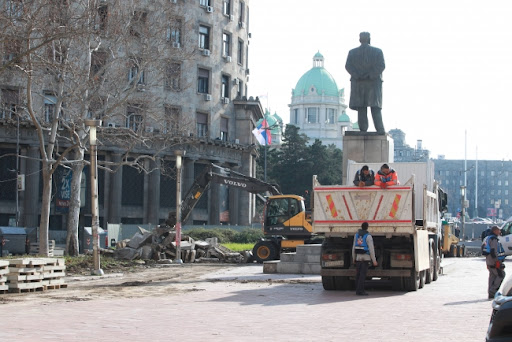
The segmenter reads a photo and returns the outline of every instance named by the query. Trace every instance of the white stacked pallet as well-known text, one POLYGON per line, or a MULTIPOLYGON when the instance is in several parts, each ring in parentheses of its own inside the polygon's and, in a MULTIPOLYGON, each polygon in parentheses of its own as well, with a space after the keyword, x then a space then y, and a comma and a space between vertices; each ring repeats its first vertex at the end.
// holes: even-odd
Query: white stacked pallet
POLYGON ((9 292, 26 292, 43 291, 44 289, 42 281, 43 279, 42 267, 45 263, 44 259, 27 258, 25 259, 9 259, 9 271, 7 275, 7 279, 9 292))
POLYGON ((66 266, 65 265, 65 259, 61 258, 44 258, 45 262, 43 266, 43 285, 45 289, 53 289, 66 288, 67 286, 64 279, 65 275, 66 266))
POLYGON ((9 261, 5 260, 0 260, 0 293, 5 293, 8 291, 7 278, 6 276, 9 272, 9 261))

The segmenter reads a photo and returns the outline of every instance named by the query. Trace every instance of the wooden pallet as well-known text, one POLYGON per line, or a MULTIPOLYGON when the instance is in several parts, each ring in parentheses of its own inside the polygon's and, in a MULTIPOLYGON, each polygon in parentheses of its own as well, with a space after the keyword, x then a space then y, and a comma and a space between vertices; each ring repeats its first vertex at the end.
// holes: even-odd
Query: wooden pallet
MULTIPOLYGON (((30 246, 30 254, 33 255, 38 255, 39 253, 39 243, 35 242, 37 243, 31 243, 30 246)), ((48 247, 48 256, 53 257, 54 255, 55 244, 55 240, 49 240, 48 247)))

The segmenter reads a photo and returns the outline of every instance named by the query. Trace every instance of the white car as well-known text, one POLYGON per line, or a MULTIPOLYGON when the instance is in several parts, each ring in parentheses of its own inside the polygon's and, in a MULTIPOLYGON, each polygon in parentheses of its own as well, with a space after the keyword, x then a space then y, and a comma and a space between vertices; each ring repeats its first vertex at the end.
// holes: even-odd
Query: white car
POLYGON ((500 241, 505 251, 506 256, 507 255, 512 255, 512 219, 508 219, 501 227, 501 236, 499 237, 499 241, 500 241))

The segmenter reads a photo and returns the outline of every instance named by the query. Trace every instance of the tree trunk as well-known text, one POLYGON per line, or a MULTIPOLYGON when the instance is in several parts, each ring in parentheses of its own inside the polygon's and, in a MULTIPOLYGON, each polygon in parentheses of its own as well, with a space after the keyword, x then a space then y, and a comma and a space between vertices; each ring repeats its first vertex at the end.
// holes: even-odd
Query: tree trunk
MULTIPOLYGON (((82 179, 83 163, 74 163, 72 169, 71 192, 67 226, 66 249, 66 255, 75 256, 79 255, 79 242, 78 229, 81 204, 80 198, 81 196, 81 183, 82 179)), ((84 160, 84 148, 78 148, 75 152, 74 160, 84 160)))
POLYGON ((45 256, 49 256, 48 246, 49 236, 49 223, 50 209, 52 189, 52 182, 53 174, 51 171, 48 161, 43 160, 42 164, 43 166, 43 188, 41 210, 41 216, 39 230, 39 254, 45 256))

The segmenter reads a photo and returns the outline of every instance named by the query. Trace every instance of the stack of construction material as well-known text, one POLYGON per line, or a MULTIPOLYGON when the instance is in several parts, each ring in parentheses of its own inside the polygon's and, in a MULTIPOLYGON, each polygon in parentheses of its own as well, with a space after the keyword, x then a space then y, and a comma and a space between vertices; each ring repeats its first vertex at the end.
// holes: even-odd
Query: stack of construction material
MULTIPOLYGON (((35 242, 30 244, 30 254, 33 255, 38 255, 39 253, 39 242, 35 242)), ((54 256, 55 240, 49 240, 48 245, 48 256, 52 257, 54 256)))
POLYGON ((44 289, 53 289, 66 288, 67 286, 64 279, 65 275, 66 266, 65 265, 65 259, 61 258, 44 258, 45 263, 43 266, 43 283, 44 289))
POLYGON ((42 259, 37 259, 28 258, 24 259, 13 259, 9 260, 9 272, 7 275, 7 283, 9 288, 9 292, 26 292, 43 291, 43 286, 42 279, 43 281, 42 266, 42 259))
POLYGON ((0 294, 2 293, 6 293, 8 290, 8 286, 6 283, 7 279, 6 275, 8 274, 9 270, 8 265, 9 267, 9 262, 5 260, 0 260, 0 294))
POLYGON ((27 292, 42 291, 48 289, 55 289, 68 287, 64 282, 65 270, 65 263, 64 259, 48 258, 24 258, 22 259, 14 259, 8 260, 9 264, 7 276, 7 283, 9 292, 27 292))

